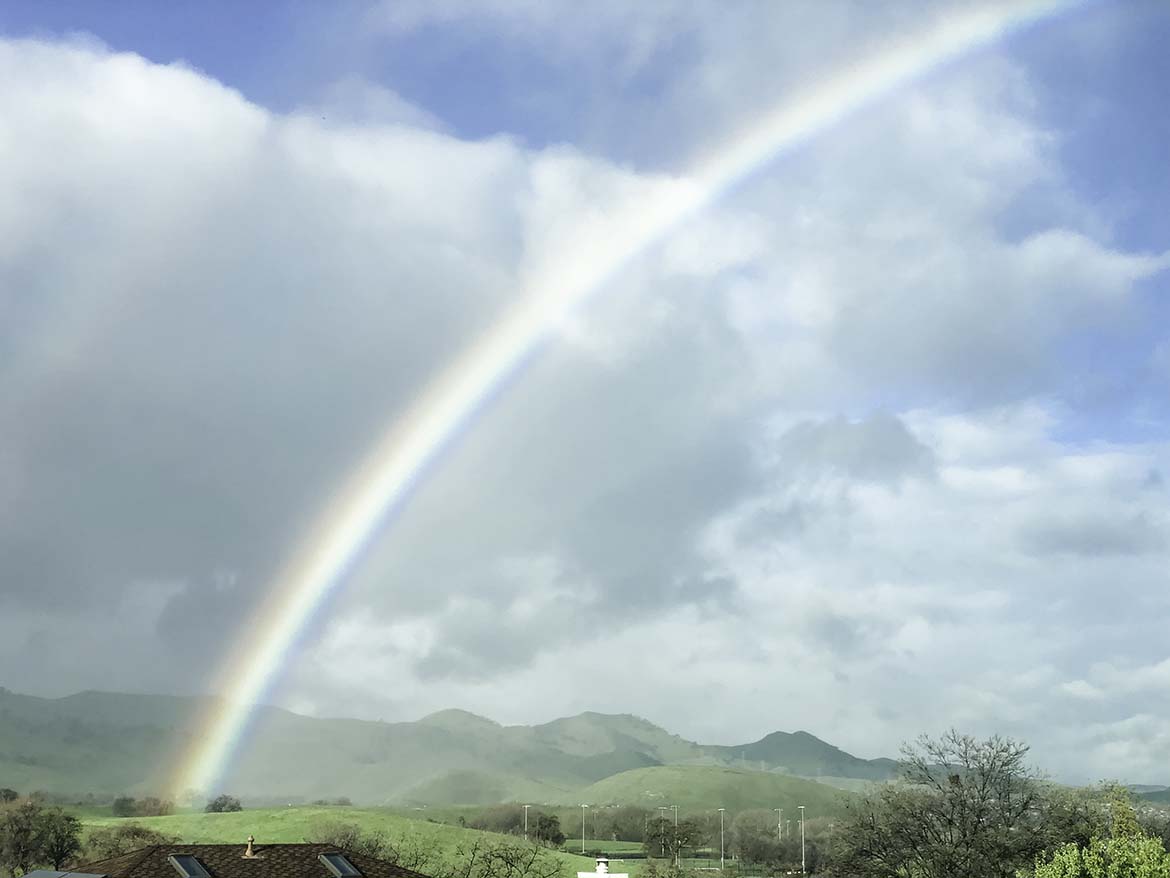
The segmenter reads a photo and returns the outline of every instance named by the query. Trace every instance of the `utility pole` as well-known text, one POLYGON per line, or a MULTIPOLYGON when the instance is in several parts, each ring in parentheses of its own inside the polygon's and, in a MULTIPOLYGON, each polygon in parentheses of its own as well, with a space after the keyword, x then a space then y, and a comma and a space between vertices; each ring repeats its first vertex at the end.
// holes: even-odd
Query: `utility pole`
POLYGON ((585 851, 586 817, 586 810, 588 806, 585 804, 581 804, 582 812, 582 847, 581 851, 583 855, 585 851))
POLYGON ((528 813, 530 805, 527 804, 523 805, 524 813, 524 836, 526 842, 528 839, 528 813))
POLYGON ((778 842, 782 842, 782 832, 783 808, 772 809, 778 812, 778 817, 777 830, 778 832, 778 842))
POLYGON ((798 806, 800 813, 801 847, 801 857, 802 875, 805 874, 806 869, 805 856, 805 806, 798 806))
POLYGON ((680 847, 678 836, 678 805, 673 805, 669 807, 674 810, 674 832, 673 845, 675 849, 675 861, 676 869, 679 865, 680 847))
POLYGON ((724 818, 725 808, 718 808, 720 815, 720 871, 723 871, 724 867, 724 818))
POLYGON ((670 809, 666 806, 657 806, 660 813, 660 829, 661 851, 663 858, 665 855, 665 835, 664 812, 670 809))

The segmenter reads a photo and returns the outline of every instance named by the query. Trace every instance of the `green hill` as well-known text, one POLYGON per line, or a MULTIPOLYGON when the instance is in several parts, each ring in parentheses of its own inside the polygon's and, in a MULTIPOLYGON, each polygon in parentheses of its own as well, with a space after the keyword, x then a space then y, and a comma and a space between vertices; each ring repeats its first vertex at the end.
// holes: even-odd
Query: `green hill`
POLYGON ((649 808, 676 805, 684 812, 702 812, 724 807, 730 812, 759 808, 768 809, 783 808, 795 815, 797 806, 805 805, 810 816, 838 815, 849 794, 810 780, 773 773, 718 766, 676 765, 638 769, 611 776, 577 792, 578 801, 592 805, 634 804, 649 808))
POLYGON ((561 800, 577 786, 559 786, 536 779, 511 775, 496 775, 468 770, 454 770, 419 783, 397 797, 402 803, 411 806, 487 805, 505 802, 526 802, 537 803, 561 800))
MULTIPOLYGON (((414 722, 389 723, 349 719, 314 719, 267 706, 257 710, 247 743, 229 767, 222 789, 254 805, 298 803, 342 796, 364 804, 454 805, 523 800, 535 803, 580 801, 580 790, 612 776, 666 764, 763 768, 772 773, 864 780, 880 778, 891 769, 889 760, 860 760, 806 733, 776 733, 752 744, 735 747, 708 746, 690 742, 638 717, 590 712, 533 726, 506 726, 461 710, 444 710, 414 722)), ((217 708, 215 699, 87 692, 59 699, 36 698, 0 689, 0 786, 67 794, 140 795, 164 792, 170 770, 201 725, 200 718, 217 708)))
POLYGON ((753 743, 729 747, 709 746, 704 750, 726 764, 763 765, 770 769, 807 777, 823 776, 879 781, 892 777, 897 771, 897 762, 891 759, 864 760, 851 755, 803 731, 792 733, 774 732, 753 743))

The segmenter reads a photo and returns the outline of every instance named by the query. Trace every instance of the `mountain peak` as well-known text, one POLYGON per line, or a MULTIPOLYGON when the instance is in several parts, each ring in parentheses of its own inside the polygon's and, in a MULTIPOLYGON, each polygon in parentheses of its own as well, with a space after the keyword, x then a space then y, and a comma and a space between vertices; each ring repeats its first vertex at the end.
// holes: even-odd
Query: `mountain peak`
POLYGON ((418 723, 452 730, 465 731, 476 729, 497 729, 501 728, 500 724, 489 718, 461 709, 451 708, 434 712, 421 718, 418 723))

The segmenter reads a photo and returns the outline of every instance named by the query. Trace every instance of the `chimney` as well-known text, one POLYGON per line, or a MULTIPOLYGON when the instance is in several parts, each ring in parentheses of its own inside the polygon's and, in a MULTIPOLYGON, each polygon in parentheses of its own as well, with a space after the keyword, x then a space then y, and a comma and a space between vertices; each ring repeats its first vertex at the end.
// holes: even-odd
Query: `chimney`
POLYGON ((596 874, 601 875, 607 874, 609 870, 608 865, 608 858, 604 856, 598 856, 596 863, 596 874))
POLYGON ((243 853, 244 858, 255 858, 256 856, 253 846, 254 842, 254 836, 249 835, 246 848, 244 854, 243 853))

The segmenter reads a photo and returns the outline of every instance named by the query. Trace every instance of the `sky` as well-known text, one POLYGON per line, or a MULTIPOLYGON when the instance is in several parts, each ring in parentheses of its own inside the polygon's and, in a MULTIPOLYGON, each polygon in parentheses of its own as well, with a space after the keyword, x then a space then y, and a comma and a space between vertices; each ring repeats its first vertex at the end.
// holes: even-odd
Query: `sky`
MULTIPOLYGON (((289 655, 270 700, 306 714, 403 720, 456 706, 508 723, 537 722, 585 710, 638 714, 693 740, 731 744, 802 728, 862 757, 889 755, 921 732, 1004 733, 1029 742, 1037 765, 1063 779, 1170 783, 1170 654, 1167 650, 1170 427, 1170 96, 1170 8, 1155 0, 1085 3, 930 72, 769 163, 618 272, 485 406, 436 463, 289 655)), ((86 689, 187 694, 211 691, 226 653, 255 633, 255 610, 341 483, 435 377, 505 314, 551 233, 677 178, 731 133, 877 49, 971 4, 938 2, 509 2, 17 3, 0 6, 0 686, 49 697, 86 689)))

